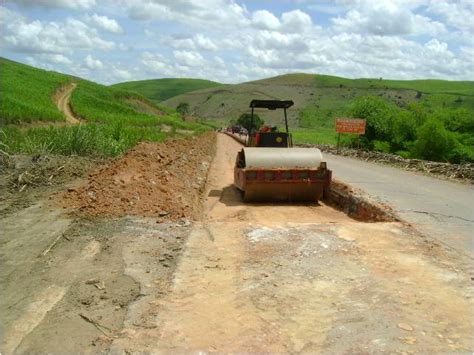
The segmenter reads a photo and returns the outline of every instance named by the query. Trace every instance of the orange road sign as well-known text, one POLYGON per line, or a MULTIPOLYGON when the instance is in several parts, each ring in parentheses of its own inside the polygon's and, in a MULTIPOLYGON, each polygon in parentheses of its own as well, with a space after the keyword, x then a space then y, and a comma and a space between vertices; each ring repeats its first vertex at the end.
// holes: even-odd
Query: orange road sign
POLYGON ((340 118, 336 118, 336 132, 339 133, 347 133, 358 134, 360 135, 365 134, 366 123, 366 119, 354 119, 340 118))

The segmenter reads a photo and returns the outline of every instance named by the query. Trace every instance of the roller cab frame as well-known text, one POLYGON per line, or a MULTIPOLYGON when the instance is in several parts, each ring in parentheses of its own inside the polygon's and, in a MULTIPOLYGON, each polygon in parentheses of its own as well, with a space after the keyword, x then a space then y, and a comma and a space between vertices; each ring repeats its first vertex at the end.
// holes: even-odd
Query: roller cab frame
POLYGON ((257 132, 250 130, 247 140, 247 147, 264 147, 287 148, 293 146, 292 137, 288 130, 287 109, 291 107, 294 103, 292 100, 252 100, 250 104, 251 112, 251 128, 253 125, 255 108, 262 108, 271 110, 282 109, 284 110, 285 132, 257 132))
POLYGON ((243 148, 237 155, 234 171, 234 184, 242 193, 244 202, 274 201, 285 202, 308 201, 316 201, 322 199, 325 191, 330 187, 332 172, 328 170, 319 148, 293 148, 293 141, 288 129, 286 110, 293 105, 293 101, 265 100, 254 100, 249 104, 252 111, 252 123, 253 121, 254 108, 266 108, 272 110, 280 108, 284 110, 286 132, 251 132, 247 140, 247 147, 243 148))

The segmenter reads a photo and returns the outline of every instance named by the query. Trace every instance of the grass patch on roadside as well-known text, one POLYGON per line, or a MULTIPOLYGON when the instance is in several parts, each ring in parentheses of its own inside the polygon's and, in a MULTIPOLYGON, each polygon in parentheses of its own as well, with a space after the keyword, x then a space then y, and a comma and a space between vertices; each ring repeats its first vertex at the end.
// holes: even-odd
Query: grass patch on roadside
POLYGON ((120 124, 109 125, 97 124, 88 124, 84 125, 79 125, 59 127, 52 127, 32 128, 24 131, 14 127, 10 127, 4 128, 3 142, 8 152, 29 154, 36 155, 52 154, 90 156, 114 156, 121 155, 141 141, 150 141, 157 142, 165 140, 168 136, 168 134, 161 132, 155 127, 144 127, 124 126, 120 124))
POLYGON ((306 143, 311 144, 330 144, 335 145, 337 142, 337 134, 334 128, 326 127, 322 127, 318 129, 311 129, 295 128, 291 130, 292 135, 294 144, 302 144, 306 143))
POLYGON ((65 117, 57 108, 52 99, 53 93, 61 86, 72 80, 69 76, 50 71, 43 70, 2 58, 0 58, 0 125, 15 124, 24 122, 45 121, 65 121, 65 117))

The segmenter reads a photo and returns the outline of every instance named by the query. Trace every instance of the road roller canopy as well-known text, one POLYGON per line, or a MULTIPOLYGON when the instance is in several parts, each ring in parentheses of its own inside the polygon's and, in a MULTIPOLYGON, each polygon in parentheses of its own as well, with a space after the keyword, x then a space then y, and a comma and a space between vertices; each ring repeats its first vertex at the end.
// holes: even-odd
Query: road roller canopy
POLYGON ((261 148, 247 147, 242 149, 241 156, 242 161, 241 164, 243 168, 284 168, 288 169, 295 168, 318 168, 323 160, 320 150, 316 148, 290 148, 286 149, 276 148, 261 148))
POLYGON ((249 107, 254 108, 266 108, 270 110, 282 109, 286 109, 292 106, 295 103, 291 100, 252 100, 249 107))

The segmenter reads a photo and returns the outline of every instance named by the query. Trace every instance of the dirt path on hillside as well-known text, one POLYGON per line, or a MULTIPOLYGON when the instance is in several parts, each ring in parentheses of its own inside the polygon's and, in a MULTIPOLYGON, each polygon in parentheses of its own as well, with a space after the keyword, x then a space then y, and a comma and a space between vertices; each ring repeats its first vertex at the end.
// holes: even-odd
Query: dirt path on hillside
POLYGON ((65 114, 66 121, 71 124, 78 124, 82 122, 76 117, 72 111, 70 104, 70 97, 73 91, 77 87, 77 83, 70 83, 63 87, 58 90, 54 96, 54 100, 59 110, 65 114))
MULTIPOLYGON (((183 254, 176 267, 171 288, 167 294, 161 294, 151 280, 143 279, 135 272, 135 278, 148 292, 148 298, 129 307, 121 336, 112 342, 111 351, 115 353, 204 351, 219 352, 401 352, 469 352, 473 350, 472 285, 466 266, 400 223, 363 223, 352 220, 344 214, 325 205, 297 205, 243 204, 232 184, 233 164, 239 144, 227 136, 219 135, 216 155, 210 169, 205 206, 205 217, 191 229, 183 254)), ((136 269, 136 265, 128 261, 125 268, 136 269)))

